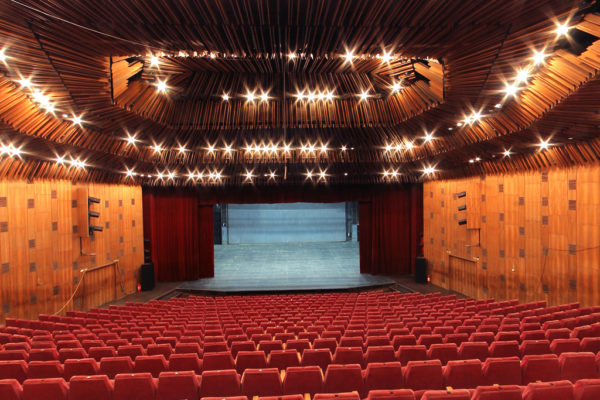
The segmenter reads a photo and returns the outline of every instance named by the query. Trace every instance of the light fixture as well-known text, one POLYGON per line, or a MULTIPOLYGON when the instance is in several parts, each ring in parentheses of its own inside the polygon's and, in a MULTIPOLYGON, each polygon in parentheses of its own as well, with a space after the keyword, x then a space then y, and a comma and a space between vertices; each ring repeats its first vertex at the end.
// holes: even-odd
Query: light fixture
POLYGON ((198 172, 197 177, 199 178, 197 179, 202 179, 203 177, 203 172, 198 172))
POLYGON ((518 87, 514 84, 508 84, 507 82, 505 89, 503 90, 506 94, 508 96, 516 96, 516 95, 518 91, 518 87))
POLYGON ((212 154, 213 152, 214 154, 215 149, 213 145, 209 145, 208 148, 208 152, 212 154))
POLYGON ((504 149, 503 155, 506 157, 510 157, 511 154, 510 149, 506 149, 505 151, 504 149))
POLYGON ((186 146, 180 145, 178 149, 179 153, 184 153, 188 150, 184 147, 186 146))
POLYGON ((255 100, 255 92, 253 91, 248 90, 245 96, 247 100, 247 101, 252 102, 255 100))
POLYGON ((160 171, 157 175, 158 180, 159 179, 162 179, 164 176, 160 171))
POLYGON ((346 146, 342 146, 341 149, 341 151, 345 152, 347 149, 347 147, 346 146))
POLYGON ((562 23, 564 24, 557 24, 557 26, 555 30, 554 31, 557 36, 557 38, 567 35, 570 28, 567 23, 562 23))
POLYGON ((391 60, 392 59, 391 52, 387 52, 385 50, 381 56, 381 60, 383 64, 384 63, 389 64, 389 63, 391 60))
POLYGON ((294 52, 290 52, 289 54, 288 52, 288 56, 289 60, 294 60, 297 56, 294 52))
POLYGON ((157 67, 159 64, 159 60, 158 56, 155 55, 151 55, 150 59, 150 63, 151 67, 157 67))
POLYGON ((218 180, 220 180, 222 176, 221 172, 217 171, 215 174, 215 178, 218 180))
POLYGON ((369 91, 367 90, 365 91, 363 91, 360 95, 360 100, 362 101, 366 101, 369 97, 369 91))
POLYGON ((315 146, 312 144, 311 143, 308 147, 308 148, 310 152, 314 152, 315 150, 315 146))
POLYGON ((194 172, 190 172, 188 175, 188 178, 193 180, 195 177, 195 176, 194 172))
POLYGON ((248 180, 252 180, 253 176, 252 171, 247 171, 245 175, 247 181, 248 180))
POLYGON ((270 179, 274 179, 276 176, 275 172, 273 171, 271 171, 269 175, 270 177, 270 179))
POLYGON ((464 124, 462 122, 458 122, 457 125, 459 127, 460 127, 464 124))
POLYGON ((222 100, 225 101, 229 101, 230 97, 228 94, 229 93, 224 93, 222 96, 222 100))
POLYGON ((549 139, 546 140, 540 139, 539 148, 540 146, 540 151, 545 150, 550 146, 549 139))
POLYGON ((157 88, 158 92, 162 93, 166 93, 167 89, 167 87, 166 80, 162 80, 158 79, 157 88))
POLYGON ((344 172, 344 176, 348 176, 348 173, 346 172, 344 172))
POLYGON ((478 162, 482 160, 481 159, 480 157, 476 157, 475 160, 476 161, 478 162))
POLYGON ((469 163, 473 163, 476 161, 474 159, 470 159, 469 162, 469 163))
POLYGON ((296 95, 297 100, 299 100, 300 101, 304 99, 304 91, 298 91, 296 95))
POLYGON ((405 143, 405 148, 408 150, 410 150, 414 148, 414 144, 410 141, 409 141, 405 143))
POLYGON ((4 49, 0 49, 0 61, 4 63, 5 62, 7 57, 5 53, 5 49, 3 48, 4 49))
POLYGON ((323 101, 325 99, 326 95, 324 92, 319 92, 317 96, 318 100, 323 101))
POLYGON ((65 157, 63 156, 57 156, 55 160, 57 164, 62 164, 60 165, 64 164, 65 160, 65 157))
POLYGON ((334 95, 332 91, 328 91, 326 95, 326 99, 329 101, 332 101, 334 97, 334 95))
POLYGON ((479 122, 481 120, 482 116, 480 111, 474 111, 470 117, 472 122, 479 122))
POLYGON ((399 92, 402 88, 402 86, 401 82, 394 82, 391 87, 393 93, 399 92))
POLYGON ((128 137, 124 140, 126 140, 128 144, 133 145, 135 145, 135 142, 138 140, 135 138, 135 134, 134 136, 132 136, 128 134, 128 137))
POLYGON ((284 152, 288 153, 290 150, 290 146, 289 144, 285 144, 284 147, 284 152))
POLYGON ((519 83, 526 82, 529 77, 529 71, 526 69, 522 69, 517 72, 517 75, 515 80, 519 83))
POLYGON ((306 179, 312 179, 313 174, 312 171, 308 171, 307 169, 306 175, 306 179))
POLYGON ((385 147, 386 152, 390 152, 392 150, 392 146, 389 144, 388 143, 385 147))
POLYGON ((73 115, 73 118, 71 119, 74 125, 75 124, 81 126, 82 122, 82 120, 81 116, 79 116, 73 115))
POLYGON ((425 135, 424 140, 426 144, 434 139, 433 133, 429 132, 425 132, 425 135))
POLYGON ((325 180, 327 175, 326 176, 326 171, 322 171, 321 169, 320 174, 320 179, 325 180))
POLYGON ((225 150, 226 153, 229 154, 231 153, 232 149, 232 148, 230 145, 226 145, 225 150))
POLYGON ((389 173, 386 169, 383 173, 384 178, 385 177, 388 177, 389 175, 389 173))
POLYGON ((260 97, 262 102, 267 102, 269 99, 268 92, 263 92, 260 97))
POLYGON ((402 149, 402 145, 399 143, 393 148, 397 151, 401 151, 402 149))
POLYGON ((532 58, 534 62, 535 65, 538 65, 544 63, 545 59, 547 56, 543 50, 540 51, 534 50, 534 54, 532 58))
POLYGON ((23 78, 19 80, 19 83, 22 89, 25 88, 30 88, 31 86, 31 77, 27 78, 23 78))
POLYGON ((497 103, 495 106, 496 109, 497 107, 497 109, 502 107, 502 104, 501 103, 497 103))
POLYGON ((174 172, 169 172, 168 174, 168 178, 172 180, 172 178, 173 180, 175 176, 174 172))
POLYGON ((323 152, 327 152, 328 150, 328 148, 326 144, 323 144, 320 149, 322 153, 323 152))
POLYGON ((396 170, 393 170, 391 174, 392 176, 392 177, 396 178, 398 174, 396 170))
POLYGON ((423 169, 424 174, 433 174, 435 172, 435 168, 432 166, 428 166, 423 169))
POLYGON ((316 96, 314 92, 310 91, 309 91, 307 95, 307 99, 312 102, 314 102, 316 98, 316 96))
POLYGON ((211 59, 215 59, 216 58, 216 54, 214 53, 210 53, 210 57, 211 59))
POLYGON ((345 58, 345 62, 350 63, 354 62, 353 61, 354 55, 352 51, 350 50, 346 50, 346 52, 344 56, 343 57, 345 58))
POLYGON ((247 145, 246 148, 246 152, 252 152, 253 149, 251 145, 247 145))
POLYGON ((132 177, 136 174, 131 170, 127 169, 126 173, 127 177, 132 177))
POLYGON ((152 147, 155 153, 158 153, 162 151, 162 147, 158 144, 156 144, 152 147))
POLYGON ((12 145, 11 145, 8 152, 11 157, 16 157, 20 156, 21 152, 21 149, 12 145))

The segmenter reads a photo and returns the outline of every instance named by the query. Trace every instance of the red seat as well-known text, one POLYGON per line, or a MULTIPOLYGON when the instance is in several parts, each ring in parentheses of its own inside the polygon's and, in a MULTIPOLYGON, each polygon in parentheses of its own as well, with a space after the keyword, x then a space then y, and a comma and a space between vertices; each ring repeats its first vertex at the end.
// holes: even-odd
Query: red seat
POLYGON ((158 381, 157 400, 168 400, 191 399, 198 399, 200 384, 200 378, 192 371, 182 371, 180 372, 162 372, 159 377, 158 381))
POLYGON ((528 355, 524 356, 521 362, 522 378, 522 384, 527 384, 538 381, 547 382, 560 380, 560 364, 557 356, 553 354, 546 354, 544 355, 528 355))
POLYGON ((396 359, 403 365, 407 365, 408 362, 412 361, 416 361, 427 360, 427 350, 425 346, 419 345, 415 345, 413 346, 400 346, 396 354, 396 359))
POLYGON ((103 347, 90 347, 88 351, 88 355, 89 357, 94 359, 99 362, 100 362, 103 357, 115 357, 117 354, 114 348, 109 346, 105 346, 103 347))
POLYGON ((431 345, 436 344, 443 344, 443 339, 441 335, 437 334, 423 334, 418 337, 417 342, 418 345, 423 345, 429 349, 431 345))
POLYGON ((489 358, 484 362, 482 370, 484 384, 489 385, 520 385, 522 380, 521 373, 521 367, 519 357, 504 357, 502 358, 489 358))
POLYGON ((21 383, 27 378, 28 366, 27 362, 23 360, 11 360, 9 361, 0 361, 0 379, 15 379, 21 383))
POLYGON ((489 347, 489 356, 494 358, 503 357, 520 357, 519 343, 514 340, 509 341, 497 341, 493 342, 489 347))
POLYGON ((488 343, 488 345, 492 343, 495 339, 495 334, 491 332, 475 332, 470 335, 469 340, 471 342, 484 342, 488 343))
POLYGON ((358 347, 362 348, 364 343, 363 344, 363 339, 359 337, 347 337, 343 336, 340 340, 338 347, 358 347))
POLYGON ((392 362, 396 360, 394 349, 390 344, 385 346, 376 346, 368 347, 364 356, 366 364, 370 363, 379 362, 392 362))
POLYGON ((68 359, 83 359, 88 357, 87 352, 82 348, 64 348, 60 350, 59 351, 59 360, 62 364, 63 363, 68 359))
MULTIPOLYGON (((591 352, 595 354, 597 354, 600 350, 600 337, 586 337, 580 340, 580 351, 585 352, 591 352)), ((30 354, 30 360, 31 358, 31 352, 30 354)))
POLYGON ((488 346, 486 342, 465 342, 460 345, 458 352, 458 358, 463 360, 476 359, 483 361, 489 357, 489 351, 488 346))
POLYGON ((242 351, 256 351, 256 346, 254 342, 249 340, 244 340, 246 341, 236 341, 231 343, 230 351, 234 359, 235 358, 236 358, 239 352, 242 351))
POLYGON ((69 387, 63 378, 49 378, 47 379, 28 379, 23 384, 23 400, 67 400, 67 398, 69 387))
POLYGON ((28 361, 29 357, 29 355, 27 351, 23 350, 2 350, 4 351, 0 351, 0 361, 14 361, 19 360, 28 361))
POLYGON ((226 351, 210 353, 205 353, 203 357, 203 371, 216 370, 222 370, 235 369, 235 362, 230 352, 226 351))
POLYGON ((536 330, 532 331, 526 331, 522 332, 520 336, 522 342, 523 341, 542 340, 546 340, 545 332, 542 330, 536 330))
POLYGON ((283 394, 282 384, 280 379, 280 375, 278 370, 274 368, 267 368, 263 369, 246 369, 242 376, 242 394, 248 396, 279 396, 283 394))
POLYGON ((336 350, 337 346, 337 342, 335 338, 318 338, 320 339, 316 339, 313 343, 313 349, 329 349, 332 354, 334 354, 336 350))
POLYGON ((310 349, 311 347, 310 341, 307 339, 297 339, 295 340, 288 340, 286 343, 286 349, 288 350, 292 349, 296 350, 301 356, 305 349, 310 349))
POLYGON ((257 348, 260 351, 262 351, 268 356, 272 350, 283 350, 283 343, 279 340, 271 340, 267 341, 260 341, 257 348))
POLYGON ((461 389, 455 390, 441 390, 425 391, 420 400, 470 400, 471 396, 469 390, 461 389))
POLYGON ((574 400, 595 400, 600 399, 600 379, 584 379, 576 382, 573 389, 574 393, 574 400))
POLYGON ((38 349, 32 348, 29 353, 29 361, 49 361, 58 360, 58 354, 57 350, 53 348, 48 348, 38 349))
POLYGON ((565 328, 558 328, 554 329, 547 329, 545 332, 545 338, 551 342, 556 339, 569 339, 571 331, 569 329, 565 328))
POLYGON ((296 366, 300 366, 300 357, 296 350, 291 349, 289 350, 273 350, 270 354, 268 358, 268 364, 269 368, 276 368, 279 370, 285 370, 289 367, 296 366))
POLYGON ((371 390, 368 395, 367 400, 414 400, 415 398, 413 391, 409 389, 401 389, 397 390, 371 390))
POLYGON ((267 359, 263 351, 240 351, 237 356, 236 361, 236 368, 237 372, 241 374, 248 368, 267 368, 267 359))
POLYGON ((427 353, 428 358, 433 360, 437 359, 441 361, 442 365, 446 365, 448 361, 458 359, 458 350, 457 346, 453 343, 441 344, 432 344, 427 353))
POLYGON ((360 400, 360 397, 358 393, 354 392, 348 392, 344 393, 319 393, 314 396, 312 400, 360 400))
POLYGON ((69 389, 68 400, 113 400, 113 385, 106 375, 96 375, 94 376, 74 376, 69 383, 69 389))
POLYGON ((19 382, 15 379, 0 379, 0 398, 4 400, 22 400, 22 387, 19 382))
POLYGON ((444 377, 444 383, 446 387, 461 388, 475 388, 483 383, 482 364, 480 360, 474 359, 469 360, 459 360, 449 361, 445 368, 443 373, 444 377))
POLYGON ((110 379, 114 379, 117 374, 124 374, 133 372, 134 365, 130 357, 106 357, 100 360, 100 373, 107 375, 110 379))
POLYGON ((157 389, 155 381, 150 373, 137 373, 135 374, 119 374, 115 376, 114 385, 113 400, 142 400, 153 399, 155 398, 157 389))
POLYGON ((323 391, 323 376, 320 367, 316 366, 306 366, 304 367, 291 367, 287 368, 283 381, 283 391, 285 395, 309 393, 312 397, 316 393, 323 391))
POLYGON ((473 394, 472 400, 522 400, 522 390, 520 386, 514 385, 507 385, 503 386, 479 386, 473 394))
POLYGON ((409 335, 398 335, 393 337, 392 341, 392 345, 393 345, 395 350, 397 351, 398 350, 400 346, 412 346, 417 345, 417 340, 415 336, 411 334, 407 334, 409 335))
POLYGON ((199 359, 197 354, 173 354, 170 358, 168 364, 170 371, 193 371, 198 374, 201 374, 202 370, 202 360, 199 359))
POLYGON ((326 370, 324 382, 324 391, 328 393, 335 393, 356 391, 360 394, 363 394, 364 386, 361 368, 360 364, 349 364, 343 365, 331 364, 326 370))
POLYGON ((200 391, 200 398, 217 396, 221 398, 229 396, 239 396, 241 393, 240 377, 234 369, 227 370, 219 370, 203 371, 201 380, 200 391))
POLYGON ((563 353, 559 356, 559 360, 561 375, 561 379, 570 381, 574 383, 581 379, 595 379, 599 377, 596 365, 596 362, 594 353, 587 353, 583 352, 581 353, 563 353))
POLYGON ((571 338, 569 339, 554 339, 550 345, 551 352, 557 355, 567 352, 576 352, 580 351, 580 344, 579 339, 575 338, 571 338))
POLYGON ((427 361, 409 361, 404 373, 405 387, 414 390, 439 390, 443 389, 443 382, 442 365, 439 360, 431 360, 427 361))
POLYGON ((301 359, 301 366, 311 366, 315 365, 320 367, 324 372, 332 361, 331 351, 325 348, 320 349, 306 349, 303 353, 301 359))
POLYGON ((573 386, 571 382, 567 381, 559 381, 557 382, 548 382, 530 383, 523 392, 523 400, 573 400, 573 386))
POLYGON ((57 360, 52 361, 33 361, 29 363, 27 373, 27 379, 33 379, 56 378, 62 378, 64 373, 64 369, 62 364, 57 360))
POLYGON ((549 341, 544 339, 545 340, 525 340, 521 343, 520 348, 521 357, 528 355, 533 355, 550 354, 551 352, 550 345, 549 341))
POLYGON ((151 374, 154 378, 158 378, 160 373, 168 370, 168 365, 163 355, 152 355, 148 356, 140 355, 135 359, 134 366, 134 373, 141 373, 146 372, 151 374))
POLYGON ((368 363, 364 374, 365 376, 365 390, 367 393, 372 390, 395 389, 399 389, 403 387, 403 380, 401 363, 397 362, 386 362, 384 363, 379 362, 375 363, 368 363))
POLYGON ((137 357, 137 356, 144 355, 145 355, 145 351, 143 347, 140 345, 126 345, 122 346, 117 347, 117 356, 121 357, 124 356, 129 356, 134 362, 137 357))
POLYGON ((358 364, 362 366, 364 364, 364 360, 362 348, 352 347, 338 347, 333 357, 332 362, 334 364, 358 364))
POLYGON ((99 372, 99 367, 95 359, 91 358, 87 358, 83 359, 69 359, 64 362, 64 372, 63 376, 66 381, 70 381, 71 377, 78 375, 95 375, 99 372))
MULTIPOLYGON (((272 396, 262 396, 258 397, 258 400, 304 400, 303 396, 299 394, 295 394, 295 395, 272 396)), ((224 400, 222 399, 216 399, 219 400, 224 400)), ((242 397, 245 398, 247 397, 242 397)))
POLYGON ((167 361, 169 359, 173 352, 173 350, 171 344, 167 343, 163 343, 161 344, 151 344, 147 345, 145 354, 150 356, 157 355, 163 355, 167 361))
POLYGON ((202 349, 198 343, 177 343, 175 347, 174 352, 176 354, 187 354, 194 353, 200 356, 200 355, 204 354, 202 349))

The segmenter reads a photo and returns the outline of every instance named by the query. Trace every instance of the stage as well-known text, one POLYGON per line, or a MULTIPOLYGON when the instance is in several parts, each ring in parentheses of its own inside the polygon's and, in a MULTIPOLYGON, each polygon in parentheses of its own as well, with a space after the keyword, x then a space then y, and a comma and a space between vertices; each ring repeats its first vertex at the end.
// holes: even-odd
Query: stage
POLYGON ((215 277, 182 283, 177 290, 189 292, 220 293, 294 292, 301 291, 362 289, 392 286, 396 282, 386 277, 359 273, 359 256, 358 243, 354 241, 346 242, 310 243, 239 244, 235 245, 215 245, 215 277))

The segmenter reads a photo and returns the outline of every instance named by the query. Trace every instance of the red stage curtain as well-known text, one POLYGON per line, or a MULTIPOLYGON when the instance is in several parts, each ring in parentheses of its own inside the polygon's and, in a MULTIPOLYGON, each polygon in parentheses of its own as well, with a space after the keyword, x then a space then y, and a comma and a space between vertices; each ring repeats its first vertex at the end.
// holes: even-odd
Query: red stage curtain
POLYGON ((144 237, 150 239, 152 259, 155 265, 155 275, 159 281, 195 280, 204 277, 214 276, 214 249, 213 210, 211 205, 200 205, 197 196, 192 193, 167 193, 163 192, 153 193, 143 192, 144 227, 144 237))
POLYGON ((420 202, 422 205, 422 196, 418 197, 419 189, 412 187, 382 191, 372 193, 371 202, 365 201, 359 203, 359 237, 361 273, 382 274, 410 274, 413 270, 417 247, 418 235, 422 226, 422 206, 418 207, 420 202))

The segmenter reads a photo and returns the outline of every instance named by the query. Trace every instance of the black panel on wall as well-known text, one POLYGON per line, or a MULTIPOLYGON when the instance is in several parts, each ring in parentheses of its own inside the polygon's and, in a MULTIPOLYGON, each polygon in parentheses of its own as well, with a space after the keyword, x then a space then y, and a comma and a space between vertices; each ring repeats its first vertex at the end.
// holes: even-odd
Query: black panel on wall
POLYGON ((213 208, 214 224, 213 223, 214 229, 214 244, 222 245, 222 235, 221 206, 220 204, 216 204, 213 208))

